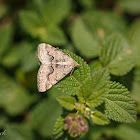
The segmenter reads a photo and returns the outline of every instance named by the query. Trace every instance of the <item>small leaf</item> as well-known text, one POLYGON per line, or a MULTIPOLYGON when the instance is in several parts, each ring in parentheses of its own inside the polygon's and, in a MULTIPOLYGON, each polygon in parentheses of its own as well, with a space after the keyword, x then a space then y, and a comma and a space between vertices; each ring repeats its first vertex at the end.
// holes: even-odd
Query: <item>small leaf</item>
POLYGON ((125 74, 131 70, 135 65, 137 60, 137 55, 134 50, 131 49, 126 41, 121 36, 116 34, 113 34, 107 38, 106 39, 104 42, 101 50, 100 59, 103 65, 103 66, 108 67, 110 73, 116 75, 121 75, 125 74))
POLYGON ((110 123, 110 122, 101 112, 95 111, 91 117, 92 117, 94 123, 100 125, 105 125, 110 123))
POLYGON ((125 122, 129 123, 137 121, 136 120, 136 106, 133 100, 131 99, 129 91, 122 85, 118 83, 114 82, 111 82, 110 84, 109 93, 106 97, 105 101, 105 105, 106 111, 105 109, 106 116, 110 119, 114 120, 115 121, 121 122, 125 122))
POLYGON ((104 100, 105 96, 108 92, 109 82, 109 77, 110 79, 108 71, 104 69, 101 69, 101 70, 94 72, 93 76, 90 77, 86 79, 82 85, 80 86, 78 94, 78 97, 81 102, 85 103, 89 106, 95 107, 101 104, 104 100))
POLYGON ((64 129, 63 131, 64 124, 64 120, 66 120, 62 117, 59 117, 56 122, 54 126, 52 138, 54 139, 52 140, 57 140, 61 138, 64 134, 64 129))
POLYGON ((88 30, 81 18, 78 18, 75 22, 72 28, 72 34, 71 32, 72 39, 76 47, 81 55, 87 58, 92 58, 98 56, 100 49, 100 48, 98 44, 94 39, 90 31, 91 30, 88 30))
POLYGON ((63 79, 57 84, 55 86, 64 93, 67 94, 72 95, 76 94, 79 88, 79 87, 88 76, 89 78, 90 73, 90 69, 86 62, 84 62, 84 60, 80 57, 67 50, 62 51, 66 54, 67 54, 76 61, 79 65, 78 67, 74 68, 74 70, 71 75, 72 76, 67 76, 63 79))
POLYGON ((76 100, 74 97, 68 96, 61 96, 57 98, 58 102, 65 108, 68 110, 74 110, 75 106, 76 100))

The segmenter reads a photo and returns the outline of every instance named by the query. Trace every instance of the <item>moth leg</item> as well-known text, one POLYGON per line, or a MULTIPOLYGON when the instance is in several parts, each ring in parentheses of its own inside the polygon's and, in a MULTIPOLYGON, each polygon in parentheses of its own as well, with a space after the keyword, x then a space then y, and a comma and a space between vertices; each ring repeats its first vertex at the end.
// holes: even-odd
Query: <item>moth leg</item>
POLYGON ((72 74, 74 70, 74 69, 73 67, 70 73, 70 77, 72 81, 72 74))

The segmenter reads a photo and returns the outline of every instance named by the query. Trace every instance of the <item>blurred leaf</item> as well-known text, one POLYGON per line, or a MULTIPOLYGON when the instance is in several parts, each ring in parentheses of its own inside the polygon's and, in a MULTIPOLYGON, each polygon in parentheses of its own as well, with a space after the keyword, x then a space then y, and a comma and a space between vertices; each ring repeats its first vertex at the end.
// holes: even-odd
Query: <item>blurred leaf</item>
POLYGON ((22 42, 24 43, 21 43, 17 45, 12 47, 4 57, 2 61, 2 64, 7 67, 13 67, 17 65, 18 64, 20 64, 22 69, 24 72, 28 72, 35 69, 39 64, 39 63, 36 52, 34 49, 35 47, 37 51, 37 46, 33 46, 33 44, 26 42, 22 42))
POLYGON ((100 57, 101 63, 102 61, 103 66, 108 67, 110 73, 116 75, 121 75, 125 74, 131 70, 135 65, 137 60, 137 53, 129 47, 128 43, 119 35, 115 34, 111 34, 108 38, 105 39, 103 44, 102 47, 100 57))
POLYGON ((37 46, 33 46, 35 45, 27 42, 24 42, 18 46, 21 48, 20 61, 21 67, 24 72, 28 72, 33 70, 38 67, 39 63, 39 61, 37 57, 37 46))
POLYGON ((2 18, 6 13, 8 9, 7 5, 3 4, 0 4, 0 18, 2 18))
POLYGON ((96 40, 100 45, 101 40, 106 37, 112 33, 118 32, 124 34, 125 34, 127 28, 126 25, 124 18, 120 16, 113 12, 105 11, 107 12, 96 10, 94 11, 89 11, 85 12, 82 14, 82 18, 85 24, 92 33, 94 40, 96 40))
POLYGON ((72 27, 72 31, 71 36, 73 41, 75 45, 75 46, 81 55, 87 58, 90 58, 98 56, 100 49, 99 45, 98 44, 92 35, 92 33, 90 31, 85 25, 81 18, 78 18, 75 22, 73 26, 72 27))
POLYGON ((134 139, 135 140, 139 140, 140 136, 139 130, 135 129, 130 126, 125 125, 121 125, 116 129, 115 129, 114 133, 116 137, 122 140, 130 140, 134 139))
POLYGON ((32 110, 30 115, 29 122, 29 123, 32 127, 33 128, 37 130, 38 130, 38 131, 41 135, 47 137, 45 136, 50 136, 52 135, 53 127, 57 118, 61 115, 62 111, 61 107, 60 106, 55 99, 51 98, 47 99, 45 99, 32 110))
POLYGON ((43 20, 36 12, 32 11, 21 11, 20 14, 20 18, 21 24, 26 31, 27 32, 30 34, 31 34, 31 36, 35 38, 38 37, 42 39, 42 38, 46 38, 47 34, 46 27, 45 23, 46 24, 43 20))
POLYGON ((26 109, 28 108, 30 104, 34 101, 35 97, 34 98, 28 94, 27 90, 25 89, 15 82, 9 77, 5 74, 4 73, 1 69, 0 71, 0 90, 1 88, 0 97, 0 101, 1 99, 0 105, 11 115, 16 115, 21 113, 26 109))
POLYGON ((70 11, 71 7, 71 0, 48 0, 46 4, 45 2, 44 8, 42 10, 42 15, 45 20, 46 21, 48 25, 53 24, 57 24, 62 22, 68 15, 70 11))
POLYGON ((79 87, 88 76, 89 78, 90 73, 90 69, 86 62, 80 57, 71 52, 67 50, 63 50, 64 53, 67 54, 79 64, 80 65, 76 68, 74 70, 71 76, 67 75, 69 76, 67 76, 62 80, 58 83, 57 82, 56 87, 60 90, 65 94, 73 95, 76 94, 79 88, 79 87))
POLYGON ((133 99, 137 102, 140 103, 140 92, 139 94, 140 88, 140 67, 136 67, 136 69, 134 71, 134 79, 132 85, 132 90, 131 91, 133 99))
POLYGON ((8 48, 12 47, 11 46, 10 44, 11 44, 12 37, 13 33, 12 35, 13 31, 13 28, 11 24, 6 24, 0 27, 0 61, 2 56, 7 50, 8 52, 8 48))
POLYGON ((136 121, 136 106, 134 102, 131 98, 129 91, 122 85, 118 83, 114 82, 111 82, 110 84, 110 88, 109 93, 106 97, 105 104, 106 111, 105 109, 106 116, 110 119, 114 120, 115 121, 122 122, 131 123, 136 121))
POLYGON ((63 47, 63 48, 68 50, 74 53, 76 51, 73 45, 69 42, 63 47))
POLYGON ((79 140, 101 140, 102 138, 103 132, 102 131, 102 127, 98 125, 91 125, 89 131, 85 134, 87 135, 85 135, 79 140))
POLYGON ((34 140, 34 136, 31 130, 30 130, 22 124, 10 124, 6 126, 5 129, 6 131, 4 136, 1 136, 1 140, 14 140, 12 139, 17 140, 34 140))
POLYGON ((136 48, 138 55, 138 62, 137 63, 140 67, 140 38, 139 40, 140 32, 140 19, 137 19, 131 26, 131 27, 128 31, 128 40, 130 43, 132 47, 132 48, 136 48))
POLYGON ((76 99, 74 97, 68 96, 61 96, 57 98, 58 102, 65 108, 68 110, 74 110, 75 108, 76 99))
POLYGON ((115 81, 120 83, 124 86, 130 91, 131 91, 133 87, 132 88, 134 77, 134 69, 132 70, 126 74, 122 76, 119 76, 111 75, 111 81, 115 81))
POLYGON ((91 61, 90 64, 90 69, 92 75, 95 71, 96 71, 100 69, 102 69, 102 65, 100 61, 98 60, 93 60, 95 61, 91 61))
POLYGON ((78 94, 78 99, 79 97, 80 102, 86 103, 89 106, 95 107, 99 105, 103 102, 105 97, 108 92, 109 82, 109 74, 106 69, 103 69, 99 70, 95 72, 94 73, 91 77, 87 78, 81 86, 80 86, 78 94))
POLYGON ((52 136, 53 140, 57 140, 61 138, 63 136, 64 132, 63 128, 64 126, 64 118, 63 117, 59 117, 56 122, 54 126, 53 135, 52 136))
POLYGON ((31 4, 31 5, 30 9, 34 10, 35 8, 37 12, 40 13, 41 13, 41 12, 44 7, 44 3, 47 1, 45 0, 33 0, 31 4))
POLYGON ((62 45, 66 43, 67 43, 66 38, 64 34, 62 29, 57 26, 50 26, 52 27, 48 27, 47 33, 48 34, 45 39, 45 35, 44 38, 42 35, 42 41, 46 41, 51 44, 58 45, 62 45))
POLYGON ((125 12, 133 14, 139 14, 140 12, 140 8, 139 4, 140 6, 140 1, 138 0, 119 0, 118 3, 118 4, 125 12))
POLYGON ((95 0, 78 0, 80 5, 85 9, 92 9, 95 3, 95 0))
POLYGON ((100 125, 105 125, 110 123, 110 121, 105 117, 107 116, 104 116, 101 112, 97 111, 95 111, 92 116, 93 123, 100 125))
POLYGON ((3 128, 4 128, 8 121, 8 116, 1 113, 0 116, 0 129, 3 128))
POLYGON ((15 47, 11 46, 13 47, 9 49, 9 50, 3 58, 2 60, 2 64, 6 67, 11 67, 15 66, 19 63, 20 59, 22 56, 21 54, 23 53, 21 48, 19 47, 15 47))
POLYGON ((39 38, 41 41, 46 42, 46 41, 51 44, 58 44, 60 45, 65 43, 65 36, 63 32, 58 26, 54 25, 50 25, 44 20, 43 20, 42 16, 36 13, 37 12, 29 11, 22 11, 21 10, 20 15, 21 24, 26 31, 27 32, 34 38, 39 38))
POLYGON ((24 72, 28 72, 35 69, 35 67, 36 69, 39 63, 38 59, 37 58, 37 54, 36 56, 35 52, 31 52, 28 54, 24 56, 27 56, 23 58, 25 59, 21 60, 22 69, 24 72))

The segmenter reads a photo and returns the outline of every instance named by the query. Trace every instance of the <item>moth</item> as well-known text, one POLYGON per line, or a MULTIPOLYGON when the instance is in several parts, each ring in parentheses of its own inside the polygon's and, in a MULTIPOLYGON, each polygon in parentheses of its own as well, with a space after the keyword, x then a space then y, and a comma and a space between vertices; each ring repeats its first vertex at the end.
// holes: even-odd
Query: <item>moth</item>
POLYGON ((49 89, 55 84, 63 78, 75 68, 73 67, 77 67, 79 64, 69 56, 64 53, 63 52, 48 44, 42 43, 38 45, 38 58, 41 63, 41 65, 38 71, 37 77, 37 81, 38 91, 40 92, 44 92, 49 89))

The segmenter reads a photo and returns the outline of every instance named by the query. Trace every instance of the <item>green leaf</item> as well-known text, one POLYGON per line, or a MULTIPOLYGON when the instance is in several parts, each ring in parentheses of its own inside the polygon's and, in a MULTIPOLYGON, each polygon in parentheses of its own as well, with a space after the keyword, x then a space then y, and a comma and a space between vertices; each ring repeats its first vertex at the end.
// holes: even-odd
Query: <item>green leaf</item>
POLYGON ((108 92, 109 82, 109 77, 110 79, 108 71, 104 69, 101 69, 101 70, 94 72, 93 76, 90 77, 86 79, 82 85, 80 86, 78 94, 78 98, 81 102, 85 103, 89 106, 95 107, 99 105, 104 101, 105 97, 108 92))
POLYGON ((54 126, 52 138, 54 139, 52 140, 57 140, 61 138, 62 138, 62 137, 64 134, 64 129, 63 131, 64 123, 64 118, 63 117, 59 117, 56 122, 54 126))
POLYGON ((100 49, 100 48, 98 44, 92 35, 90 31, 85 25, 81 18, 78 18, 75 22, 73 26, 72 27, 72 31, 71 36, 73 41, 75 45, 75 46, 81 55, 87 58, 92 58, 98 56, 100 49))
POLYGON ((116 34, 112 34, 112 35, 105 39, 101 50, 100 59, 103 65, 103 66, 108 68, 110 73, 116 75, 121 75, 125 74, 131 70, 135 65, 137 60, 137 54, 134 50, 130 48, 128 44, 120 35, 116 34))
POLYGON ((3 66, 8 67, 12 67, 16 66, 19 62, 21 54, 22 53, 24 52, 21 52, 21 48, 17 47, 13 47, 10 49, 9 50, 3 58, 2 61, 3 66))
MULTIPOLYGON (((12 47, 3 58, 2 60, 2 64, 6 67, 13 67, 19 64, 21 65, 21 69, 25 72, 29 72, 29 71, 33 70, 38 67, 39 62, 37 57, 36 50, 34 50, 33 45, 35 45, 27 42, 22 42, 22 43, 15 45, 17 46, 12 46, 12 47)), ((36 46, 35 49, 37 48, 36 46)))
POLYGON ((3 107, 9 114, 14 116, 20 114, 27 109, 32 102, 36 99, 36 96, 32 97, 25 88, 21 87, 18 83, 15 82, 9 77, 1 70, 0 71, 0 87, 1 91, 0 94, 0 98, 1 102, 0 103, 1 107, 3 107))
POLYGON ((139 14, 140 12, 140 8, 139 4, 140 6, 140 1, 138 0, 119 0, 118 2, 118 6, 126 12, 133 14, 139 14))
POLYGON ((31 126, 34 129, 38 130, 39 133, 43 136, 48 137, 46 136, 50 136, 52 135, 53 127, 57 118, 61 115, 62 111, 61 107, 60 106, 56 101, 54 98, 48 98, 50 99, 45 99, 33 109, 30 115, 30 117, 28 121, 28 122, 31 126))
POLYGON ((6 24, 0 27, 0 61, 2 56, 5 52, 6 52, 9 47, 11 47, 10 44, 11 44, 13 29, 12 24, 6 24))
POLYGON ((130 43, 132 47, 132 48, 136 48, 138 55, 138 60, 137 65, 139 65, 140 67, 140 60, 139 62, 140 58, 140 54, 139 56, 140 52, 140 38, 139 40, 140 32, 140 18, 138 19, 133 23, 128 31, 128 40, 130 43))
POLYGON ((41 37, 46 36, 46 27, 44 21, 42 19, 36 12, 32 11, 21 11, 19 17, 20 15, 20 19, 22 27, 26 30, 27 33, 31 34, 31 36, 36 38, 37 37, 43 38, 41 37))
POLYGON ((64 35, 63 31, 60 27, 56 26, 50 26, 52 27, 48 26, 48 28, 47 32, 48 36, 44 37, 42 37, 42 41, 47 41, 49 44, 58 45, 58 44, 61 45, 65 44, 67 42, 66 39, 65 35, 64 35))
POLYGON ((75 108, 76 99, 74 97, 68 96, 61 96, 57 98, 58 102, 65 108, 68 110, 74 110, 75 108))
POLYGON ((42 16, 37 13, 38 12, 28 11, 21 11, 20 14, 20 19, 22 27, 24 28, 26 32, 30 34, 33 38, 39 38, 41 41, 46 42, 46 41, 51 44, 57 44, 61 45, 65 43, 66 43, 65 38, 65 36, 62 30, 63 29, 61 29, 56 25, 51 25, 53 24, 49 25, 45 20, 43 20, 42 16))
POLYGON ((91 32, 95 41, 99 43, 100 46, 102 39, 103 39, 109 35, 113 33, 118 33, 118 32, 122 34, 125 34, 127 30, 126 26, 126 22, 125 22, 124 18, 114 12, 110 11, 105 11, 107 12, 97 10, 91 11, 93 10, 89 10, 87 11, 82 13, 82 18, 86 26, 91 32))
POLYGON ((95 60, 91 61, 89 65, 90 65, 90 68, 91 74, 98 70, 102 69, 103 67, 102 68, 102 63, 98 60, 95 60))
POLYGON ((37 11, 39 13, 41 13, 45 5, 45 2, 47 1, 41 0, 33 0, 31 4, 31 7, 30 8, 37 11))
POLYGON ((68 15, 70 11, 71 7, 71 1, 69 0, 49 0, 49 2, 48 0, 46 4, 45 2, 44 9, 43 7, 41 14, 42 12, 42 16, 47 23, 49 25, 54 24, 58 24, 62 22, 68 15))
POLYGON ((20 47, 20 52, 21 50, 20 55, 20 60, 21 68, 24 72, 28 72, 33 70, 38 67, 39 62, 37 56, 37 46, 33 46, 35 45, 27 42, 23 42, 23 43, 19 45, 23 46, 21 48, 18 44, 18 47, 20 47))
POLYGON ((68 75, 57 84, 55 86, 64 93, 67 94, 71 95, 75 95, 77 92, 79 88, 79 87, 88 76, 89 78, 90 73, 90 69, 86 62, 84 62, 84 60, 80 57, 67 50, 62 51, 66 54, 67 54, 79 64, 80 65, 76 68, 74 70, 71 75, 71 76, 68 75))
POLYGON ((117 126, 117 129, 114 130, 114 134, 118 139, 125 140, 130 140, 134 139, 135 140, 139 140, 140 136, 139 129, 136 129, 130 126, 122 124, 122 126, 121 124, 118 128, 117 126))
POLYGON ((17 140, 34 140, 35 138, 32 131, 28 128, 25 126, 23 125, 25 124, 8 124, 5 128, 6 131, 4 136, 1 136, 1 140, 14 140, 12 139, 17 140))
POLYGON ((110 119, 114 120, 115 121, 122 122, 131 123, 136 121, 136 106, 133 100, 131 99, 129 91, 122 85, 120 83, 112 82, 110 84, 109 93, 106 97, 105 101, 105 105, 106 111, 105 109, 106 116, 110 119))
POLYGON ((140 103, 140 93, 139 95, 140 87, 140 67, 136 67, 134 71, 133 80, 132 87, 131 91, 133 99, 138 103, 140 103))
POLYGON ((110 123, 110 121, 106 118, 107 117, 100 112, 96 111, 95 111, 91 117, 92 117, 94 123, 100 125, 105 125, 110 123))

